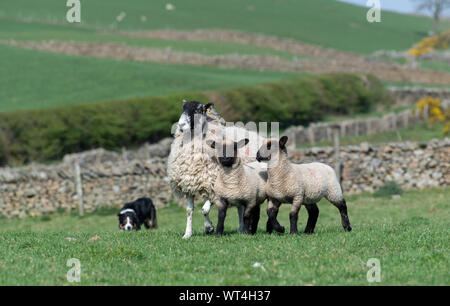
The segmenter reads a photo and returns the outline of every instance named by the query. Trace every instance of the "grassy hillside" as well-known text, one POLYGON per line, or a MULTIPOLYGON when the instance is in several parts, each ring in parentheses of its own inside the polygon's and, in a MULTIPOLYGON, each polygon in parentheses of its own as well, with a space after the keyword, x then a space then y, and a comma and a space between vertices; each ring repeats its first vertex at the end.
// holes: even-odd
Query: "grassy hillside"
POLYGON ((85 57, 79 57, 28 50, 0 45, 0 111, 6 111, 22 109, 37 109, 62 105, 153 96, 184 92, 226 88, 278 80, 284 78, 293 76, 294 74, 274 72, 265 72, 246 70, 224 69, 195 66, 184 66, 118 61, 107 59, 96 59, 85 57))
MULTIPOLYGON (((189 1, 177 0, 170 1, 176 8, 170 12, 165 9, 166 0, 135 0, 131 2, 125 2, 121 0, 91 0, 82 2, 82 21, 87 25, 108 28, 116 28, 125 30, 170 29, 190 30, 207 28, 237 30, 274 35, 291 38, 306 42, 348 51, 368 53, 381 49, 393 49, 400 50, 408 48, 425 36, 432 26, 431 18, 404 15, 390 12, 382 12, 382 23, 370 23, 366 21, 367 8, 355 6, 332 0, 280 0, 276 1, 270 0, 249 1, 233 0, 224 1, 220 0, 193 0, 189 1), (115 18, 123 11, 127 15, 119 24, 115 18), (142 15, 146 17, 145 23, 141 19, 142 15)), ((66 7, 64 3, 58 0, 42 0, 38 1, 18 0, 3 0, 0 9, 0 15, 19 18, 30 18, 52 22, 65 22, 66 7)), ((443 22, 442 27, 448 27, 450 22, 443 22)))
POLYGON ((36 41, 45 40, 51 40, 81 42, 111 42, 124 44, 132 46, 156 48, 170 48, 177 51, 192 52, 208 55, 239 54, 242 55, 275 55, 288 60, 301 57, 298 55, 294 55, 288 52, 279 51, 269 48, 219 41, 185 41, 132 37, 124 35, 119 35, 115 32, 105 31, 87 27, 73 26, 66 24, 49 24, 36 21, 32 22, 8 18, 4 17, 0 17, 0 40, 36 41))
MULTIPOLYGON (((78 258, 81 264, 81 285, 370 285, 367 281, 367 261, 371 258, 379 258, 381 265, 381 282, 372 285, 449 285, 449 206, 450 188, 405 192, 399 200, 374 198, 368 195, 351 196, 347 199, 350 220, 353 228, 352 233, 347 233, 341 228, 338 210, 326 201, 319 202, 320 214, 315 234, 294 236, 287 234, 265 234, 266 213, 264 203, 258 233, 254 236, 236 234, 238 226, 236 208, 230 208, 225 224, 225 235, 221 237, 203 235, 203 218, 198 205, 193 218, 194 237, 188 240, 182 240, 185 224, 185 211, 176 205, 158 210, 159 231, 118 232, 115 210, 99 212, 81 218, 74 215, 61 214, 17 220, 3 220, 0 224, 0 285, 70 285, 66 279, 67 268, 66 263, 69 258, 78 258), (255 262, 260 262, 263 268, 253 268, 255 262), (96 235, 101 238, 95 241, 88 241, 96 235)), ((280 223, 288 228, 289 205, 283 205, 279 214, 280 223)), ((306 223, 306 210, 301 208, 298 227, 303 229, 306 223)), ((212 220, 217 220, 217 210, 212 207, 212 220)))

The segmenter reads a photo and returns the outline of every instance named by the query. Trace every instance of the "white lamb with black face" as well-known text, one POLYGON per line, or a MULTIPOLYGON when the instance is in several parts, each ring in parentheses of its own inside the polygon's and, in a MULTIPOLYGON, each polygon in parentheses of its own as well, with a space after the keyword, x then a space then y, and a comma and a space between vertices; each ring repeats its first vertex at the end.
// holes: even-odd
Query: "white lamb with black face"
POLYGON ((177 125, 168 161, 167 175, 172 191, 179 197, 186 197, 187 223, 184 238, 192 237, 192 220, 195 196, 199 197, 206 201, 202 209, 204 217, 204 227, 207 234, 213 233, 214 228, 209 218, 209 211, 212 203, 215 199, 214 184, 219 172, 219 166, 214 156, 215 151, 205 143, 207 139, 219 141, 226 134, 233 142, 247 137, 250 141, 244 150, 244 148, 238 150, 238 154, 244 163, 256 161, 256 152, 264 139, 255 132, 238 127, 225 127, 225 121, 214 109, 212 103, 204 104, 194 101, 183 101, 183 111, 177 125))
POLYGON ((244 227, 239 230, 249 234, 256 234, 260 213, 260 206, 267 198, 265 190, 266 187, 267 175, 266 167, 256 162, 248 164, 244 164, 238 154, 238 150, 248 145, 249 139, 243 139, 239 142, 229 141, 224 141, 218 142, 211 140, 207 140, 207 143, 211 148, 216 150, 216 156, 220 166, 219 173, 215 182, 214 189, 217 198, 216 202, 219 212, 216 234, 219 235, 223 234, 224 228, 224 222, 228 206, 236 206, 244 210, 243 217, 243 221, 240 225, 244 227))
POLYGON ((305 229, 305 233, 313 233, 319 213, 317 203, 324 197, 339 209, 342 225, 346 231, 352 231, 347 213, 346 201, 343 197, 342 191, 334 170, 328 165, 321 163, 295 164, 291 163, 288 159, 286 146, 287 136, 284 136, 279 139, 266 139, 265 142, 257 152, 257 160, 267 162, 268 172, 268 181, 266 187, 266 193, 273 200, 269 205, 267 211, 269 219, 267 225, 267 231, 277 230, 279 225, 276 220, 279 206, 283 203, 288 203, 292 204, 290 215, 290 230, 291 234, 298 234, 297 226, 298 213, 301 206, 304 205, 308 212, 308 221, 305 229))

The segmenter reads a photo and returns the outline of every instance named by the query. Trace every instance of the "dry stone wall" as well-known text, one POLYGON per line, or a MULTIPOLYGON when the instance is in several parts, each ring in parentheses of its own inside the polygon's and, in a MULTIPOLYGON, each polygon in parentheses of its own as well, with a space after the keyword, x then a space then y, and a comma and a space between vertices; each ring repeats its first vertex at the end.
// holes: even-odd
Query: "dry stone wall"
MULTIPOLYGON (((172 194, 168 185, 166 175, 167 154, 171 140, 166 139, 158 144, 143 147, 136 151, 124 151, 120 154, 103 150, 95 150, 76 155, 67 156, 62 164, 52 165, 34 165, 18 168, 0 168, 0 216, 15 217, 36 216, 62 209, 66 210, 77 209, 78 202, 75 184, 73 161, 78 159, 81 169, 85 207, 85 211, 92 211, 99 207, 119 207, 124 203, 143 196, 150 196, 158 207, 163 207, 172 200, 172 194)), ((377 147, 366 144, 355 146, 341 147, 340 154, 343 190, 347 193, 371 192, 386 182, 393 180, 406 189, 436 186, 450 186, 450 139, 441 140, 435 140, 422 144, 409 142, 405 143, 394 143, 377 147)), ((321 161, 334 166, 334 148, 324 147, 305 150, 290 150, 290 157, 293 162, 321 161)))

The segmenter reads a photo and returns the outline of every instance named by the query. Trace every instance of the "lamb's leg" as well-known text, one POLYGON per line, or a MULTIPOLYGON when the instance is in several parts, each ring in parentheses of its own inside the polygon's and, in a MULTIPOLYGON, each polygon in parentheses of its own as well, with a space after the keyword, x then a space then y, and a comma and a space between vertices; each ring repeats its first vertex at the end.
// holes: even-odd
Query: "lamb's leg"
POLYGON ((224 222, 226 215, 228 205, 226 201, 221 199, 221 200, 218 201, 217 209, 218 207, 218 221, 216 231, 216 235, 222 235, 224 231, 224 222))
POLYGON ((204 217, 204 229, 206 234, 212 234, 214 231, 214 227, 209 217, 210 210, 211 206, 211 203, 208 199, 203 206, 202 208, 202 212, 204 217))
POLYGON ((260 217, 260 205, 256 205, 253 209, 252 212, 251 225, 251 229, 250 227, 251 234, 255 234, 257 231, 257 229, 260 217))
POLYGON ((347 211, 347 207, 345 199, 342 198, 340 201, 329 201, 338 208, 341 216, 341 223, 344 229, 349 232, 352 230, 348 216, 347 211))
POLYGON ((268 219, 266 227, 266 231, 271 234, 273 230, 274 230, 280 233, 284 233, 285 232, 285 228, 278 223, 277 217, 279 209, 279 208, 281 204, 280 202, 273 199, 269 199, 268 202, 268 206, 267 211, 268 219))
POLYGON ((185 239, 190 238, 192 235, 192 219, 194 208, 194 196, 187 196, 187 206, 186 204, 187 219, 185 235, 182 237, 185 239))
POLYGON ((247 234, 252 234, 251 230, 252 224, 253 210, 255 206, 253 203, 247 203, 246 207, 245 205, 244 217, 243 215, 244 225, 244 232, 247 234))
POLYGON ((297 201, 294 199, 293 205, 292 205, 289 216, 290 216, 290 234, 298 234, 297 222, 298 220, 298 214, 301 206, 301 202, 297 201))
POLYGON ((308 213, 308 219, 307 224, 304 231, 305 233, 312 234, 314 231, 319 214, 319 210, 317 204, 311 204, 309 205, 305 205, 306 208, 308 213))
POLYGON ((244 233, 244 221, 243 219, 245 207, 243 205, 239 205, 237 208, 238 212, 239 222, 239 227, 238 232, 240 233, 244 233))

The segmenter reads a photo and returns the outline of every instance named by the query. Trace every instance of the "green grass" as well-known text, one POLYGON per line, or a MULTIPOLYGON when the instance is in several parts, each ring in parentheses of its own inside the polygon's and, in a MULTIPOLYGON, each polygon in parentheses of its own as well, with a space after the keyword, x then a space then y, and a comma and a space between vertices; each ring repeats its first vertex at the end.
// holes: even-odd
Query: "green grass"
MULTIPOLYGON (((432 18, 406 15, 383 11, 381 23, 368 23, 366 19, 367 8, 350 5, 332 0, 285 0, 275 1, 269 0, 249 1, 231 0, 227 1, 217 0, 206 1, 202 0, 192 0, 188 2, 181 0, 173 0, 176 9, 172 11, 165 11, 166 0, 147 1, 143 0, 136 0, 129 4, 119 0, 109 0, 107 5, 102 0, 93 0, 82 3, 82 22, 87 25, 105 28, 116 28, 125 30, 166 29, 192 30, 197 29, 226 29, 260 33, 290 38, 306 42, 348 51, 368 53, 381 49, 405 50, 425 36, 432 27, 432 18), (127 15, 120 24, 115 19, 123 10, 127 15), (147 16, 147 22, 141 22, 141 15, 147 16)), ((16 18, 31 18, 37 20, 66 23, 65 19, 67 7, 58 0, 29 1, 25 0, 4 0, 0 9, 0 15, 16 18)), ((449 26, 449 21, 443 21, 441 25, 443 29, 449 26)))
POLYGON ((70 26, 62 24, 48 24, 37 22, 28 22, 0 17, 0 40, 37 41, 55 40, 60 41, 99 43, 105 42, 126 44, 130 46, 156 48, 170 48, 177 51, 192 52, 207 55, 225 55, 229 54, 278 56, 287 60, 306 58, 306 57, 292 54, 288 52, 279 51, 269 48, 219 41, 194 41, 172 40, 132 37, 105 30, 98 30, 86 27, 82 27, 70 26))
POLYGON ((154 63, 131 62, 108 59, 97 59, 34 51, 0 45, 0 111, 6 111, 22 109, 35 109, 72 104, 145 97, 177 93, 235 87, 273 81, 292 76, 297 76, 298 74, 275 72, 216 68, 196 66, 167 65, 154 63))
POLYGON ((441 71, 448 72, 450 73, 450 65, 444 62, 434 61, 421 61, 420 64, 420 66, 422 69, 435 70, 441 71))
MULTIPOLYGON (((436 138, 440 139, 444 138, 443 131, 444 123, 439 123, 429 124, 424 122, 416 125, 410 128, 404 129, 399 129, 395 131, 377 133, 372 135, 356 136, 352 137, 348 136, 340 138, 340 145, 344 146, 347 145, 358 145, 363 142, 367 142, 371 144, 381 144, 391 142, 413 141, 422 142, 429 141, 436 138)), ((316 143, 313 145, 298 146, 303 148, 307 148, 315 146, 333 146, 333 141, 322 141, 316 143)))
MULTIPOLYGON (((160 229, 156 231, 143 230, 136 233, 118 233, 115 215, 94 213, 81 218, 70 214, 55 214, 45 218, 40 217, 2 221, 0 225, 0 285, 68 285, 65 276, 67 272, 66 261, 70 258, 78 258, 81 262, 81 285, 307 285, 368 285, 366 274, 369 268, 365 265, 370 258, 378 258, 381 263, 382 285, 449 285, 449 206, 450 188, 405 192, 400 199, 394 200, 363 195, 348 197, 349 215, 354 231, 346 234, 341 227, 338 211, 328 203, 321 202, 318 224, 314 235, 268 235, 264 233, 264 226, 267 219, 263 211, 258 234, 254 236, 236 234, 237 224, 236 209, 232 208, 227 217, 224 237, 205 236, 202 232, 202 217, 198 208, 194 215, 194 237, 188 240, 182 240, 185 222, 185 212, 176 205, 158 210, 160 229), (88 240, 96 234, 102 239, 93 242, 88 240), (260 262, 265 269, 251 267, 256 262, 260 262), (73 237, 75 241, 67 241, 66 237, 73 237)), ((289 205, 284 205, 278 217, 282 225, 288 225, 288 215, 289 205)), ((301 228, 305 226, 306 210, 302 208, 299 221, 301 228)), ((212 208, 212 218, 216 221, 216 209, 212 208)))

